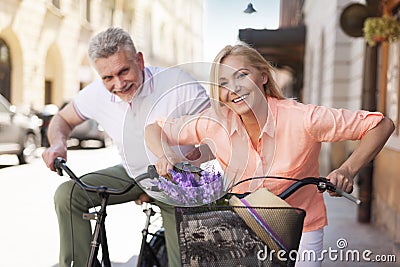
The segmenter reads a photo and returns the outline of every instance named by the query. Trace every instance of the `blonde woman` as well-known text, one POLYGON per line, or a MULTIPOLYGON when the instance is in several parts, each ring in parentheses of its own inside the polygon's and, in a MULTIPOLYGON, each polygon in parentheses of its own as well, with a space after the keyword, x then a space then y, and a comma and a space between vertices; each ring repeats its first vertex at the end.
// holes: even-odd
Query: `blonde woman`
MULTIPOLYGON (((347 160, 337 169, 328 174, 327 178, 339 188, 347 192, 352 190, 354 177, 361 168, 373 159, 382 148, 394 129, 393 122, 378 112, 354 111, 302 104, 292 99, 285 98, 277 86, 272 76, 273 68, 256 50, 245 44, 224 47, 216 56, 211 72, 211 81, 210 94, 212 101, 212 107, 197 115, 182 117, 178 119, 164 119, 148 126, 145 131, 145 139, 148 147, 159 159, 156 165, 159 174, 166 175, 173 164, 182 160, 169 149, 169 145, 206 143, 210 146, 229 179, 241 180, 250 177, 266 175, 300 178, 309 177, 319 177, 318 160, 322 142, 334 142, 344 140, 361 140, 358 146, 347 160)), ((291 205, 305 210, 306 214, 299 252, 314 250, 318 258, 323 248, 323 229, 327 224, 326 210, 322 194, 316 192, 315 187, 304 187, 286 200, 291 205)), ((264 186, 277 195, 290 185, 291 181, 266 179, 243 183, 233 190, 238 193, 253 191, 264 186)), ((295 266, 320 266, 321 262, 317 259, 300 259, 295 266)))

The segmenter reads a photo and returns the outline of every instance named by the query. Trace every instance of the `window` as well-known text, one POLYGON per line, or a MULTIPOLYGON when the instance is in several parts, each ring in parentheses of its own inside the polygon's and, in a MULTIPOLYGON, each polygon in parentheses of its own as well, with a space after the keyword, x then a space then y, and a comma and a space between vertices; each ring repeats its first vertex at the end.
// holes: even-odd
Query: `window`
POLYGON ((11 98, 11 57, 9 48, 5 41, 0 38, 0 94, 4 96, 9 102, 11 98))
POLYGON ((52 90, 53 86, 52 85, 52 81, 48 80, 46 80, 45 83, 45 104, 51 104, 52 102, 52 90))
POLYGON ((81 0, 80 3, 80 12, 82 19, 88 22, 91 22, 91 0, 81 0))
POLYGON ((52 0, 52 2, 53 6, 59 9, 60 9, 60 0, 52 0))

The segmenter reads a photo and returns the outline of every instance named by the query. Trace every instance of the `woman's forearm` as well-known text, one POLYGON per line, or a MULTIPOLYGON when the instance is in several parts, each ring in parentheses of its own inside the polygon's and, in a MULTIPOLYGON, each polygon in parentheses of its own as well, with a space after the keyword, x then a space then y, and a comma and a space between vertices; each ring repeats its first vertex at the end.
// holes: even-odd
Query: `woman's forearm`
POLYGON ((145 129, 145 141, 147 146, 152 152, 155 155, 159 158, 163 157, 161 156, 175 155, 175 153, 171 150, 170 146, 167 141, 167 139, 162 129, 157 123, 152 123, 154 124, 149 124, 145 129))
POLYGON ((167 139, 161 127, 155 123, 148 125, 145 129, 145 141, 147 146, 158 159, 155 165, 158 175, 165 176, 169 175, 169 170, 173 169, 174 164, 178 162, 182 161, 172 150, 167 142, 167 139))
POLYGON ((351 173, 353 177, 357 174, 359 170, 374 158, 381 150, 394 130, 394 126, 393 122, 389 119, 385 117, 377 126, 366 133, 362 138, 358 147, 354 151, 350 157, 344 162, 340 168, 345 168, 351 173))
POLYGON ((146 126, 145 131, 145 142, 148 148, 159 158, 163 155, 162 147, 162 143, 161 139, 162 135, 162 129, 155 123, 146 126))

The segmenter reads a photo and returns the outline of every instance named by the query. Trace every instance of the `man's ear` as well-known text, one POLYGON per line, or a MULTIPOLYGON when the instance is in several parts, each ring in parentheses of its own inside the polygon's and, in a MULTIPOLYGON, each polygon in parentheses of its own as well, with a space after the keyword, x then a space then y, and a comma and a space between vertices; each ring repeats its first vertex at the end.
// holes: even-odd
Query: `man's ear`
POLYGON ((137 52, 136 57, 136 61, 138 65, 143 72, 144 69, 144 58, 142 52, 137 52))

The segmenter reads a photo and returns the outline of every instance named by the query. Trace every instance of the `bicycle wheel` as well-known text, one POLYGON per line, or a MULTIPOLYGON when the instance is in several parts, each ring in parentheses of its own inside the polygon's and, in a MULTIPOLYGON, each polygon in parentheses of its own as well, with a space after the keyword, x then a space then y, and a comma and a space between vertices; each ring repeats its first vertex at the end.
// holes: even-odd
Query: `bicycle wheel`
POLYGON ((143 252, 143 258, 140 267, 167 267, 168 265, 168 260, 166 247, 164 233, 164 229, 159 229, 153 236, 143 252))

